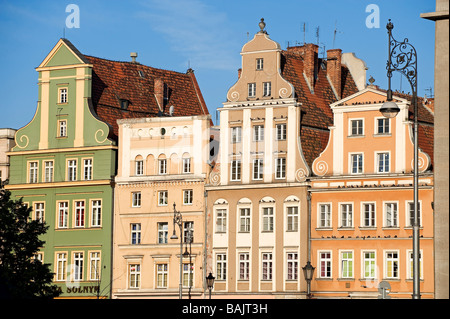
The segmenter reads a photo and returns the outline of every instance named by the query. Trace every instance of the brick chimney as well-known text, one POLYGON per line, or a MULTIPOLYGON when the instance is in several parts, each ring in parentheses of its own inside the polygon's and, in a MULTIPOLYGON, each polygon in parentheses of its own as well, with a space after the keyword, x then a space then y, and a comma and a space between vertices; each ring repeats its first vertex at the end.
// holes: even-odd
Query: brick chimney
POLYGON ((341 89, 341 63, 342 49, 332 49, 327 51, 327 75, 335 90, 338 99, 340 99, 342 94, 341 89))
POLYGON ((161 111, 163 111, 164 107, 164 83, 162 79, 160 78, 155 78, 154 83, 154 91, 155 97, 157 101, 158 106, 161 111))
POLYGON ((241 76, 242 70, 242 68, 239 68, 238 71, 238 80, 241 76))
POLYGON ((304 73, 310 87, 310 89, 313 93, 318 70, 318 45, 310 43, 304 45, 304 73))

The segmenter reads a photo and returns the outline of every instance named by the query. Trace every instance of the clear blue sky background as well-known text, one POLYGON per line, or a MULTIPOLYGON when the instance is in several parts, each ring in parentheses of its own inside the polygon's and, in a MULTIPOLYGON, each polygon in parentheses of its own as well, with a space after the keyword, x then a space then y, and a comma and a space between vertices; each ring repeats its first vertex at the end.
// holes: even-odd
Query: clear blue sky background
MULTIPOLYGON (((240 49, 259 29, 258 24, 261 17, 265 19, 267 33, 284 48, 303 41, 317 43, 316 28, 319 27, 320 52, 333 48, 333 34, 337 28, 334 48, 340 48, 345 52, 352 52, 367 63, 367 80, 372 75, 380 87, 387 88, 386 68, 387 54, 387 34, 385 26, 389 18, 394 22, 394 38, 401 40, 407 37, 418 53, 418 95, 430 94, 425 90, 434 87, 434 22, 419 18, 421 13, 435 11, 435 0, 315 0, 129 0, 125 1, 109 0, 71 0, 67 1, 43 0, 36 1, 14 0, 0 0, 0 92, 1 96, 0 113, 0 128, 8 127, 17 129, 27 124, 33 117, 37 104, 38 92, 36 68, 62 36, 66 18, 70 14, 65 12, 66 6, 72 3, 78 5, 80 10, 80 28, 65 29, 65 35, 82 53, 112 60, 130 61, 129 52, 138 52, 138 62, 149 66, 183 72, 189 67, 193 68, 209 110, 214 121, 217 108, 222 106, 228 89, 237 81, 237 69, 241 67, 240 49), (366 18, 371 14, 365 10, 369 4, 376 4, 380 11, 380 28, 366 28, 366 18), (306 22, 306 34, 302 31, 306 22)), ((406 92, 411 91, 409 82, 397 72, 393 78, 393 89, 400 89, 406 92)))

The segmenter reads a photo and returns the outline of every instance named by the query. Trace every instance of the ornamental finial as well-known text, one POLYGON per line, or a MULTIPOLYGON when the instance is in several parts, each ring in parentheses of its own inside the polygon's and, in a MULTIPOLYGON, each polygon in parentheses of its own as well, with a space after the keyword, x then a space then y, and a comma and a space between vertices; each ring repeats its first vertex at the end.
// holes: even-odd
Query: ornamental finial
POLYGON ((264 29, 266 25, 264 21, 264 18, 261 18, 261 21, 259 22, 259 26, 261 30, 258 32, 265 33, 264 29))

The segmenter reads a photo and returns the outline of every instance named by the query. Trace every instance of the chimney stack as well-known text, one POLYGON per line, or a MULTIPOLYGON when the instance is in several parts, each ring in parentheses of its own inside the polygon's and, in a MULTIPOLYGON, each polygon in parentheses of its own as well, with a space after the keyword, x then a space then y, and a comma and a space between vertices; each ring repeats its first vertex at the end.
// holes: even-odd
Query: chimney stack
POLYGON ((160 78, 155 78, 154 83, 154 92, 157 103, 160 110, 161 111, 163 111, 164 107, 164 83, 162 79, 160 78))
POLYGON ((132 52, 131 51, 130 56, 132 59, 131 63, 132 62, 133 63, 137 63, 136 58, 138 56, 137 52, 132 52))
POLYGON ((304 45, 305 49, 304 50, 304 73, 309 85, 311 92, 315 91, 314 90, 315 81, 317 76, 318 70, 318 45, 310 43, 304 45))
POLYGON ((332 49, 327 51, 327 75, 337 95, 337 98, 340 99, 342 94, 341 89, 341 63, 342 49, 332 49))
POLYGON ((239 68, 238 71, 238 80, 241 76, 242 70, 242 68, 239 68))

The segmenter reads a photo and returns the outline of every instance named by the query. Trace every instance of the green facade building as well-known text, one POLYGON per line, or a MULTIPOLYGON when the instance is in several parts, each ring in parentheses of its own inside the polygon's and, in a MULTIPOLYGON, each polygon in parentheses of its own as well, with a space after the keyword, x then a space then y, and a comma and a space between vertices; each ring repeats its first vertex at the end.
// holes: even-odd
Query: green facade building
POLYGON ((23 198, 23 202, 32 207, 32 218, 42 220, 50 227, 42 240, 46 241, 37 258, 50 265, 54 275, 54 281, 61 289, 61 298, 109 298, 114 278, 112 260, 114 197, 114 178, 116 174, 118 133, 117 119, 162 116, 185 116, 209 114, 192 69, 182 73, 154 68, 140 64, 135 60, 127 62, 114 61, 83 55, 68 39, 60 39, 43 61, 36 69, 38 73, 38 100, 35 115, 29 123, 17 131, 15 137, 15 147, 7 153, 10 157, 10 178, 7 187, 15 199, 23 198))

